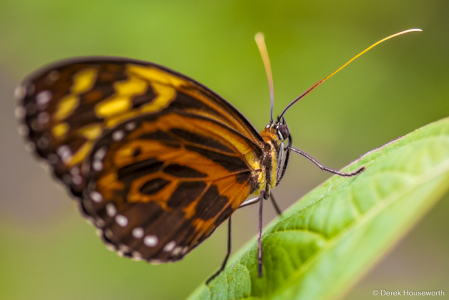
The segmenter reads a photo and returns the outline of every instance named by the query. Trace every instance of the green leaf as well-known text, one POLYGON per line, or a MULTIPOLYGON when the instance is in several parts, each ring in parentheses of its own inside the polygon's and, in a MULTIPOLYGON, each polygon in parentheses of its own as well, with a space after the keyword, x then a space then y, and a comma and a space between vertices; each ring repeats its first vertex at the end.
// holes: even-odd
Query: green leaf
POLYGON ((436 202, 449 189, 449 117, 419 129, 382 147, 369 152, 343 170, 352 171, 363 165, 368 169, 357 177, 345 178, 334 176, 312 191, 288 210, 283 217, 269 225, 263 236, 263 278, 258 278, 256 257, 257 247, 254 239, 234 256, 225 271, 212 281, 209 286, 202 285, 191 295, 189 299, 335 299, 341 297, 364 273, 402 238, 406 233, 436 202))

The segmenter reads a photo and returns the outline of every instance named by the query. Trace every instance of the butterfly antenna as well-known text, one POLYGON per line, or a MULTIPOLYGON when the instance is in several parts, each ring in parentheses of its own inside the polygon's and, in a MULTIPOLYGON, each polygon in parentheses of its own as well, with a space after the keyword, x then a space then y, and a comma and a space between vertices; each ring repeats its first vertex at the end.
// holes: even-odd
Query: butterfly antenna
POLYGON ((270 117, 272 123, 273 121, 274 98, 274 91, 272 75, 270 62, 263 34, 259 32, 255 36, 255 40, 256 42, 262 58, 266 72, 268 80, 270 93, 270 117))
POLYGON ((288 105, 286 106, 282 112, 279 117, 279 119, 283 116, 288 109, 289 109, 296 103, 303 98, 318 86, 341 70, 357 58, 369 50, 381 43, 392 38, 412 32, 419 32, 423 30, 419 29, 407 29, 409 30, 402 31, 394 34, 382 39, 375 43, 370 46, 355 56, 335 71, 323 79, 319 81, 312 86, 307 90, 295 99, 288 105))

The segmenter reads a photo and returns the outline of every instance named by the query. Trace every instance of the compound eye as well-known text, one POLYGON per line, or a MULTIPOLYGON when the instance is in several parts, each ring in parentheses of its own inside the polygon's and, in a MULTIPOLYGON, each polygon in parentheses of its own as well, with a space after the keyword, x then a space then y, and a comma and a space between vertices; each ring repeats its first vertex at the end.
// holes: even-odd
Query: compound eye
POLYGON ((290 133, 289 134, 289 129, 287 125, 281 124, 277 128, 279 132, 283 139, 283 140, 287 139, 290 133))

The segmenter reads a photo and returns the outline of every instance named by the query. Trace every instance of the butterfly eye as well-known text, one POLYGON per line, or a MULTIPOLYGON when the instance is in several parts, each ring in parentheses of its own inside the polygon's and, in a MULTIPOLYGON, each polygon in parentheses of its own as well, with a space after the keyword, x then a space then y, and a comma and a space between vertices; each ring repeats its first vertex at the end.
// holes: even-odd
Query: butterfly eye
POLYGON ((282 137, 282 141, 283 140, 287 139, 290 134, 288 126, 285 124, 279 124, 277 128, 278 132, 278 136, 282 137))

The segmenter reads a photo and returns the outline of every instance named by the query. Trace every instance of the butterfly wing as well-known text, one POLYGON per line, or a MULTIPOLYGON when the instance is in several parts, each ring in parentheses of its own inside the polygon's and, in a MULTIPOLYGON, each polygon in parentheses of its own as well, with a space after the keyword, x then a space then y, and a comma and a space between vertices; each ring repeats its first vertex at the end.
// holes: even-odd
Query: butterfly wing
POLYGON ((18 90, 29 140, 38 155, 48 161, 53 168, 55 176, 63 181, 80 200, 82 210, 103 232, 104 240, 125 255, 160 262, 178 260, 203 240, 234 211, 246 197, 256 189, 259 181, 263 141, 259 134, 240 112, 222 98, 194 80, 156 64, 126 59, 94 58, 60 63, 37 73, 25 81, 18 90))

